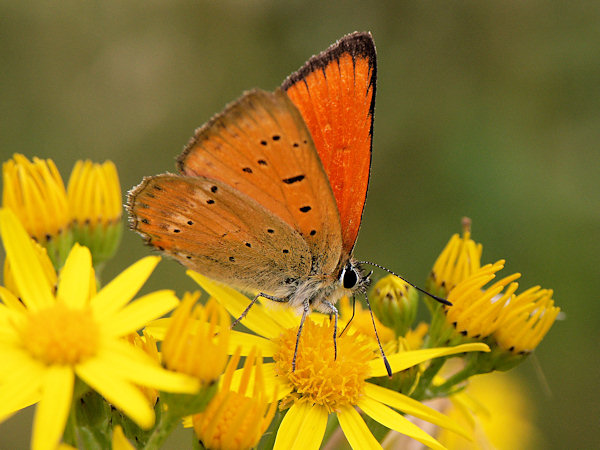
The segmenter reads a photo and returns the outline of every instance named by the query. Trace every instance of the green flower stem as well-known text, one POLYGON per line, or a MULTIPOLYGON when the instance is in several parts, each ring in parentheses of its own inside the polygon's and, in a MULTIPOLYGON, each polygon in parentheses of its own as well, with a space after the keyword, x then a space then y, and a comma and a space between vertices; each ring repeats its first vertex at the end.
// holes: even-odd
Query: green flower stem
POLYGON ((77 442, 77 427, 75 409, 72 404, 69 414, 68 418, 63 435, 63 442, 74 447, 78 447, 77 442))
POLYGON ((147 450, 154 450, 159 449, 166 439, 172 432, 175 427, 179 424, 181 417, 171 413, 167 410, 162 412, 159 422, 155 427, 143 448, 147 450))
POLYGON ((108 436, 103 435, 97 430, 93 428, 87 427, 79 427, 79 436, 81 440, 82 444, 81 448, 85 448, 87 450, 100 450, 110 448, 110 444, 111 440, 108 436))
POLYGON ((263 435, 257 446, 257 450, 265 450, 272 449, 274 446, 277 434, 282 421, 286 414, 287 410, 283 411, 277 410, 273 419, 267 431, 263 435))
POLYGON ((478 373, 477 366, 477 358, 470 358, 464 368, 459 371, 446 380, 443 384, 430 388, 431 398, 442 396, 447 396, 453 393, 457 390, 456 385, 465 381, 472 376, 478 373))
POLYGON ((435 358, 431 363, 424 372, 420 379, 417 387, 411 396, 413 398, 420 401, 426 398, 431 398, 431 395, 428 394, 434 377, 435 377, 444 364, 447 358, 445 357, 435 358))
POLYGON ((199 393, 195 394, 175 394, 163 392, 160 393, 158 406, 161 410, 160 417, 157 413, 158 422, 150 435, 143 448, 149 450, 159 449, 165 440, 185 416, 196 414, 203 411, 216 393, 218 388, 218 383, 214 382, 209 385, 201 389, 199 393), (167 408, 160 405, 161 400, 167 408))

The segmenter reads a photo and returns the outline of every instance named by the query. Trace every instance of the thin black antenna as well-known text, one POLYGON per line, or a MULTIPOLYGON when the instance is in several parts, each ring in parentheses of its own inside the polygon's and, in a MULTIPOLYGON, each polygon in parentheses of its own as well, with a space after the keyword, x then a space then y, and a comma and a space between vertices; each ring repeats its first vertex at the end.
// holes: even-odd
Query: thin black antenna
POLYGON ((361 290, 365 297, 366 303, 368 307, 370 314, 376 338, 382 357, 389 378, 392 378, 392 370, 390 366, 387 358, 385 354, 380 341, 375 323, 374 317, 368 298, 367 292, 364 286, 361 290))
POLYGON ((419 291, 437 301, 443 304, 448 306, 452 306, 452 303, 447 300, 430 293, 408 281, 404 278, 398 275, 392 271, 378 264, 367 261, 358 261, 358 264, 366 264, 374 266, 386 271, 391 274, 402 280, 419 291))

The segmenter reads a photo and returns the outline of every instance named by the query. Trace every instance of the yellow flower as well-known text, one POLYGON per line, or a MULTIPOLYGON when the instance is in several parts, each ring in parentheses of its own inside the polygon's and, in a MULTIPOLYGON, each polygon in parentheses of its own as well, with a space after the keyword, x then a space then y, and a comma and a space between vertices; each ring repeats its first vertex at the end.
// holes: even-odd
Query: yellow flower
MULTIPOLYGON (((407 435, 433 448, 443 448, 438 442, 395 410, 401 411, 464 434, 462 430, 441 414, 411 398, 372 383, 368 378, 385 376, 387 372, 383 362, 371 340, 350 330, 338 338, 338 355, 335 359, 332 340, 333 325, 326 317, 313 314, 305 323, 298 351, 296 370, 292 372, 292 359, 300 318, 289 309, 267 309, 258 304, 252 308, 244 319, 244 325, 259 335, 232 331, 229 349, 241 346, 241 355, 248 355, 252 347, 257 346, 265 357, 272 357, 274 362, 263 364, 267 393, 275 389, 284 406, 291 405, 285 416, 277 433, 275 449, 317 449, 323 439, 329 414, 335 414, 345 435, 353 448, 381 448, 362 418, 356 407, 381 424, 407 435)), ((394 373, 437 357, 473 351, 489 351, 484 344, 467 344, 450 348, 437 348, 403 352, 387 356, 394 373)), ((213 297, 223 304, 234 317, 238 317, 248 304, 249 299, 231 288, 212 282, 204 276, 190 271, 190 275, 213 297)), ((243 376, 239 370, 233 377, 232 386, 238 386, 243 376)))
POLYGON ((241 372, 241 381, 236 388, 232 388, 232 381, 235 371, 240 360, 240 352, 239 348, 229 362, 223 376, 219 390, 203 412, 193 416, 193 421, 195 433, 206 448, 231 450, 244 449, 255 447, 271 422, 276 410, 275 392, 269 395, 265 389, 262 358, 256 349, 251 350, 247 357, 241 372), (250 390, 250 381, 254 367, 253 388, 250 390))
MULTIPOLYGON (((144 331, 143 335, 141 337, 136 331, 126 336, 127 341, 135 347, 140 349, 154 361, 158 365, 162 364, 155 339, 144 331)), ((138 386, 141 391, 148 401, 149 404, 152 408, 156 404, 159 394, 158 390, 147 386, 138 386)))
POLYGON ((471 441, 459 436, 440 429, 438 440, 448 448, 473 449, 493 449, 544 448, 541 434, 532 421, 533 413, 530 400, 526 390, 516 378, 505 373, 496 372, 482 376, 472 377, 467 388, 463 391, 452 396, 446 402, 445 412, 464 426, 470 430, 471 441))
POLYGON ((72 244, 72 239, 69 226, 70 220, 66 193, 63 181, 53 161, 40 159, 35 156, 31 163, 24 155, 14 154, 13 159, 9 160, 3 164, 3 206, 13 210, 29 234, 38 242, 48 249, 50 257, 57 268, 61 266, 72 244))
POLYGON ((525 291, 517 296, 513 296, 504 308, 504 313, 501 319, 501 323, 494 335, 495 340, 501 348, 517 354, 525 354, 533 351, 547 333, 560 312, 560 308, 556 307, 552 299, 553 291, 536 286, 525 291))
POLYGON ((192 393, 198 389, 197 381, 184 375, 171 373, 161 368, 143 352, 121 338, 144 326, 147 321, 154 319, 171 310, 179 302, 171 291, 160 291, 148 294, 130 303, 158 262, 158 257, 144 258, 127 269, 96 294, 90 251, 78 245, 73 247, 60 273, 56 295, 48 286, 40 261, 31 240, 15 215, 9 209, 1 209, 0 214, 0 232, 22 303, 6 288, 0 287, 0 325, 0 356, 4 371, 0 388, 0 420, 4 420, 21 407, 25 401, 39 400, 35 415, 32 445, 34 449, 52 449, 57 446, 63 433, 71 405, 75 375, 143 428, 150 428, 154 421, 154 412, 136 385, 153 387, 161 390, 192 393))
POLYGON ((432 292, 436 292, 443 296, 447 295, 458 283, 468 277, 480 268, 480 263, 482 251, 482 244, 474 242, 471 238, 471 234, 470 230, 471 222, 469 218, 464 218, 462 223, 463 227, 463 234, 462 238, 457 234, 453 235, 435 262, 426 288, 432 292))
POLYGON ((515 295, 519 284, 513 281, 521 276, 517 273, 510 275, 485 288, 486 284, 491 281, 504 266, 504 260, 486 265, 458 284, 448 295, 448 300, 453 303, 453 307, 444 307, 447 325, 455 330, 446 337, 450 342, 459 343, 474 339, 487 341, 493 351, 489 354, 476 356, 477 363, 473 367, 479 374, 494 370, 507 370, 522 361, 529 353, 535 349, 555 321, 560 309, 554 306, 551 290, 542 289, 538 286, 527 290, 521 294, 515 295))
POLYGON ((456 285, 449 293, 448 299, 453 305, 449 307, 444 307, 446 313, 447 321, 454 326, 457 332, 470 338, 483 339, 497 330, 501 323, 500 318, 507 301, 517 289, 518 283, 512 282, 521 276, 517 273, 506 277, 496 282, 488 288, 482 289, 488 282, 495 278, 495 274, 504 267, 504 259, 493 264, 489 264, 479 269, 456 285))
POLYGON ((100 165, 87 160, 76 162, 70 177, 67 190, 67 195, 70 217, 75 241, 91 249, 95 265, 111 258, 118 246, 122 230, 121 218, 122 214, 122 201, 118 175, 115 165, 109 160, 100 165))
POLYGON ((213 299, 204 306, 200 304, 193 308, 199 296, 198 292, 196 295, 185 294, 182 302, 171 317, 161 349, 166 367, 172 370, 190 375, 200 380, 203 385, 208 385, 220 377, 227 362, 230 330, 230 322, 226 311, 213 299))

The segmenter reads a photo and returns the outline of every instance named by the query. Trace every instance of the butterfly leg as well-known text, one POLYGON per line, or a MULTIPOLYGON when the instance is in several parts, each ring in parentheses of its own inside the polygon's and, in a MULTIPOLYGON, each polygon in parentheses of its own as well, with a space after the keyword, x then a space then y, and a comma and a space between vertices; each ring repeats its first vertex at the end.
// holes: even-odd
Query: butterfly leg
POLYGON ((257 301, 261 297, 277 302, 287 302, 288 300, 284 298, 284 299, 272 296, 261 292, 255 296, 239 317, 232 323, 231 328, 234 328, 247 314, 251 308, 257 301))
POLYGON ((303 303, 303 312, 299 328, 297 333, 297 337, 295 347, 292 363, 292 372, 294 372, 296 367, 296 361, 299 343, 300 336, 306 319, 310 311, 310 304, 308 300, 309 299, 305 299, 303 303))
POLYGON ((352 308, 353 306, 351 318, 349 319, 344 328, 340 333, 339 336, 342 336, 351 323, 355 316, 356 304, 356 299, 354 294, 353 293, 352 300, 352 308))
POLYGON ((334 315, 335 318, 334 325, 333 341, 334 345, 334 360, 338 359, 337 358, 337 337, 338 321, 339 313, 336 307, 331 303, 328 301, 324 300, 323 299, 322 304, 329 308, 329 316, 334 315))

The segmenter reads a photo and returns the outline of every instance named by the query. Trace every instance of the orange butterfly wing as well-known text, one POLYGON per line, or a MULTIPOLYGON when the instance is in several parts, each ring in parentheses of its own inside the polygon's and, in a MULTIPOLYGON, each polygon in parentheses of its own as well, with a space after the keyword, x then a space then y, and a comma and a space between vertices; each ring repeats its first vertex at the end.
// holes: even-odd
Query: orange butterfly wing
POLYGON ((299 110, 311 134, 335 197, 340 217, 344 252, 350 254, 355 244, 361 221, 369 181, 376 82, 376 55, 374 43, 370 33, 352 33, 344 37, 323 52, 310 58, 308 62, 285 80, 282 87, 299 110))
POLYGON ((184 265, 214 279, 244 289, 252 289, 279 295, 287 295, 286 291, 295 280, 307 277, 310 272, 312 259, 307 243, 297 231, 249 197, 221 181, 201 176, 191 177, 169 174, 163 174, 146 178, 129 193, 129 209, 132 228, 143 236, 147 243, 168 254, 184 265))
POLYGON ((337 268, 342 252, 342 242, 340 222, 335 200, 326 175, 309 132, 298 110, 283 91, 279 89, 272 93, 257 90, 247 93, 199 129, 178 159, 178 168, 182 174, 194 177, 202 176, 225 183, 259 203, 274 215, 300 233, 310 249, 313 273, 331 274, 337 268))

